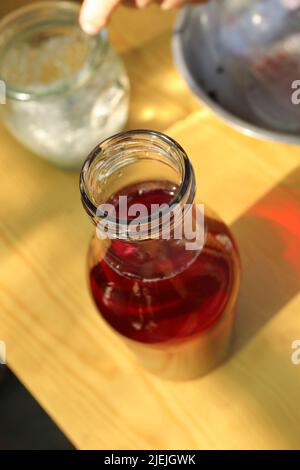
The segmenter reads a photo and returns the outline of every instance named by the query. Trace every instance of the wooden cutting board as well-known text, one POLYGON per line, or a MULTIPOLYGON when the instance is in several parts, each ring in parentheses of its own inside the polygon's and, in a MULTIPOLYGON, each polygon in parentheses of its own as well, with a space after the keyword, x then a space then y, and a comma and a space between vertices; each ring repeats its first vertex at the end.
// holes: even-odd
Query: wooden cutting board
MULTIPOLYGON (((300 148, 253 140, 230 129, 205 109, 193 112, 195 104, 183 106, 181 100, 194 100, 177 75, 167 55, 162 77, 175 77, 180 86, 168 94, 168 85, 155 74, 155 53, 158 57, 170 38, 170 22, 166 29, 158 22, 158 32, 140 44, 132 40, 129 15, 121 28, 112 30, 112 34, 119 42, 130 70, 133 92, 133 100, 129 128, 139 122, 159 129, 172 125, 166 132, 179 141, 189 154, 196 171, 199 196, 223 217, 231 227, 239 243, 243 265, 243 274, 232 355, 224 365, 206 377, 186 383, 167 382, 151 375, 139 367, 123 343, 103 322, 92 303, 86 285, 85 260, 88 243, 93 229, 81 206, 78 188, 78 174, 65 173, 26 151, 0 126, 1 183, 0 188, 0 339, 6 341, 8 365, 77 447, 83 449, 146 449, 293 448, 300 448, 300 367, 291 363, 291 343, 300 336, 300 148), (148 99, 154 103, 151 115, 148 99), (144 112, 146 122, 139 120, 144 112)), ((156 8, 140 14, 155 17, 161 14, 156 8)))

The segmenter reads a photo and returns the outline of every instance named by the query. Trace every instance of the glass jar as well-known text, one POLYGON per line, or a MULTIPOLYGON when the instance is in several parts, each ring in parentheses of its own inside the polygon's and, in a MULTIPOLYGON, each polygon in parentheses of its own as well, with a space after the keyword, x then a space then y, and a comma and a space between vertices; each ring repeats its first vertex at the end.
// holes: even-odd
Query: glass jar
POLYGON ((78 21, 79 5, 72 2, 49 2, 45 1, 20 8, 7 16, 0 22, 0 78, 6 85, 6 104, 0 107, 0 111, 5 125, 22 144, 37 154, 62 167, 69 169, 79 169, 90 150, 101 140, 122 129, 125 124, 128 112, 129 88, 128 78, 122 63, 108 42, 105 30, 94 36, 87 35, 80 29, 78 21))
POLYGON ((240 261, 236 244, 228 228, 213 214, 195 201, 196 188, 193 168, 185 152, 174 140, 158 132, 138 130, 120 133, 100 143, 88 157, 81 172, 80 187, 83 205, 97 229, 89 247, 88 258, 88 277, 92 295, 101 315, 112 328, 124 338, 143 364, 151 371, 169 379, 184 379, 196 377, 209 371, 225 358, 229 347, 240 276, 240 261), (186 223, 189 218, 190 226, 186 223))

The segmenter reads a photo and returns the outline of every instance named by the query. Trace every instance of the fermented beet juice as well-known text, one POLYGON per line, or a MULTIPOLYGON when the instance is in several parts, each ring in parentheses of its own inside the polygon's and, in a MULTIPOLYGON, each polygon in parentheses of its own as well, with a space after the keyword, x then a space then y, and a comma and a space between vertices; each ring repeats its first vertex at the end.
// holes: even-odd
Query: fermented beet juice
POLYGON ((196 377, 209 371, 225 358, 228 349, 239 282, 240 262, 235 242, 227 226, 195 199, 195 177, 190 161, 181 147, 167 136, 152 131, 132 131, 119 134, 103 142, 89 156, 82 170, 80 183, 83 204, 97 228, 90 245, 88 257, 88 273, 91 292, 101 315, 112 328, 125 338, 130 348, 136 352, 139 359, 148 369, 167 378, 182 379, 196 377))

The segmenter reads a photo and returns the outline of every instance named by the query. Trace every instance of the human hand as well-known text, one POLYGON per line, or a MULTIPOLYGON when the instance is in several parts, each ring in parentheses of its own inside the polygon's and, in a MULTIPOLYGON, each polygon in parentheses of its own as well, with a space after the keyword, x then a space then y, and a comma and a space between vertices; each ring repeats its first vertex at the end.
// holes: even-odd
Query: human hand
POLYGON ((180 7, 188 3, 205 3, 209 0, 122 0, 84 0, 81 10, 79 19, 82 29, 89 34, 95 34, 107 24, 113 12, 120 3, 138 8, 143 8, 154 2, 159 4, 162 10, 167 10, 180 7))

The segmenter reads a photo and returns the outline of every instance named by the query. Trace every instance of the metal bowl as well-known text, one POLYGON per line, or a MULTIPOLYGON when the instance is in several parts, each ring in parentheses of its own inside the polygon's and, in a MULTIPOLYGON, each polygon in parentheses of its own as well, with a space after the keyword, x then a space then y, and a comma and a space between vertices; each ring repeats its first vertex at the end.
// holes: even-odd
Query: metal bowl
MULTIPOLYGON (((233 56, 229 57, 217 48, 215 39, 218 25, 215 16, 219 14, 216 9, 216 3, 212 2, 206 5, 188 6, 182 9, 179 13, 174 27, 172 45, 174 60, 178 69, 195 95, 210 108, 216 114, 234 128, 246 135, 266 140, 277 141, 296 144, 300 144, 300 107, 295 109, 296 117, 298 112, 299 119, 295 118, 295 129, 285 129, 285 120, 280 113, 274 107, 271 94, 265 93, 258 93, 254 97, 259 105, 263 104, 264 111, 270 114, 270 121, 266 123, 264 117, 253 111, 253 102, 251 107, 248 98, 245 93, 245 80, 249 80, 249 70, 243 70, 243 62, 233 56)), ((253 83, 253 90, 255 90, 255 83, 253 83)))

